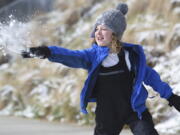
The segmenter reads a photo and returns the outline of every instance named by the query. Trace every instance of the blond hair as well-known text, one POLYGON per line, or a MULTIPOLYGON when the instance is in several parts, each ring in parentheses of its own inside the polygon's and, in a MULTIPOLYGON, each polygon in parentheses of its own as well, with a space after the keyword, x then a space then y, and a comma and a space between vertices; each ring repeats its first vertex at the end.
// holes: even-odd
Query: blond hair
MULTIPOLYGON (((115 53, 119 53, 122 47, 122 45, 120 44, 122 44, 116 35, 113 33, 112 36, 111 46, 109 46, 111 52, 115 53)), ((92 44, 96 43, 97 45, 95 38, 92 39, 92 44)))

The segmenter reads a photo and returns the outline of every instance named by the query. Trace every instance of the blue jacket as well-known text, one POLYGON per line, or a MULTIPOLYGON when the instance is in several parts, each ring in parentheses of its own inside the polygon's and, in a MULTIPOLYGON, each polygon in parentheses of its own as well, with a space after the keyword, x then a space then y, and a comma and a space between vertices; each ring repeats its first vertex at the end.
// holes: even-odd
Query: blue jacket
MULTIPOLYGON (((87 112, 86 108, 88 104, 88 102, 95 102, 97 98, 91 98, 92 91, 95 85, 99 67, 104 59, 105 59, 109 52, 109 48, 107 47, 99 46, 95 44, 93 44, 91 48, 86 49, 82 50, 71 50, 60 47, 54 46, 49 46, 50 52, 51 50, 51 55, 48 59, 53 62, 56 62, 61 63, 69 67, 76 68, 82 68, 87 70, 88 72, 88 76, 84 84, 80 97, 81 111, 86 114, 87 112)), ((158 73, 146 64, 146 60, 143 49, 140 45, 131 44, 127 43, 123 43, 123 48, 124 46, 125 50, 129 51, 129 57, 132 67, 133 72, 134 70, 135 76, 133 86, 133 91, 131 97, 131 105, 133 110, 138 113, 138 116, 141 120, 141 116, 142 112, 144 112, 146 108, 145 103, 148 95, 147 91, 143 85, 143 83, 150 86, 156 91, 159 93, 162 98, 169 98, 172 94, 172 90, 168 84, 164 82, 162 82, 158 73)))

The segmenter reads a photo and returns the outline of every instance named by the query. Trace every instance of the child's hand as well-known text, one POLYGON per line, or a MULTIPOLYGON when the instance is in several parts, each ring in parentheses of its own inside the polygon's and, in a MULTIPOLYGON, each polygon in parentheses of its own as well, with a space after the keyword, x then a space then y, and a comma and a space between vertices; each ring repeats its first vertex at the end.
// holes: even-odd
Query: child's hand
POLYGON ((33 58, 30 54, 30 52, 28 51, 22 51, 21 54, 22 57, 25 58, 33 58))
POLYGON ((172 106, 174 106, 180 113, 180 96, 174 94, 168 99, 167 100, 169 101, 169 105, 172 106))
POLYGON ((31 58, 38 57, 42 59, 48 58, 51 54, 51 53, 48 47, 46 46, 40 46, 38 47, 32 47, 28 50, 30 51, 22 51, 21 56, 24 58, 31 58))

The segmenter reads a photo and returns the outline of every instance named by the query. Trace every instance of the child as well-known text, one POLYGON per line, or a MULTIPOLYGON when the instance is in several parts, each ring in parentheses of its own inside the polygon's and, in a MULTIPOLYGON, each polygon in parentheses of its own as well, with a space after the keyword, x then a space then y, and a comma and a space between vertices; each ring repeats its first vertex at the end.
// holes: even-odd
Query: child
POLYGON ((131 130, 134 135, 159 135, 154 126, 151 115, 145 105, 148 93, 143 84, 150 85, 155 91, 159 92, 160 96, 168 100, 170 105, 175 107, 180 112, 180 97, 172 93, 172 90, 168 84, 164 82, 162 82, 157 72, 147 65, 144 52, 141 46, 128 43, 121 42, 121 38, 126 28, 126 22, 125 15, 128 10, 127 4, 121 3, 116 8, 105 12, 97 18, 91 37, 94 38, 94 42, 90 48, 82 50, 71 50, 55 46, 43 46, 30 48, 30 52, 22 52, 22 56, 25 58, 30 58, 35 56, 48 59, 53 62, 58 62, 70 67, 77 68, 85 68, 88 72, 88 76, 81 93, 81 110, 83 113, 87 113, 86 108, 89 102, 95 101, 97 104, 95 113, 96 115, 96 126, 94 131, 94 135, 118 135, 125 124, 129 125, 131 130))

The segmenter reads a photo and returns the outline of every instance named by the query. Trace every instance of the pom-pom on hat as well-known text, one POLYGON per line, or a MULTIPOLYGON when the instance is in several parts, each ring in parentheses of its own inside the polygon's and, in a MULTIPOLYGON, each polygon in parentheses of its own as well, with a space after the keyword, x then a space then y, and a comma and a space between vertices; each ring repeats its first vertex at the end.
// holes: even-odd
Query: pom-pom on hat
POLYGON ((127 4, 123 3, 119 3, 117 7, 115 8, 117 9, 113 9, 105 12, 100 15, 97 19, 92 32, 91 35, 92 38, 96 37, 95 36, 95 31, 97 26, 100 25, 104 25, 109 28, 115 33, 119 40, 121 40, 123 34, 126 28, 126 20, 125 15, 126 15, 128 11, 128 7, 127 4))

